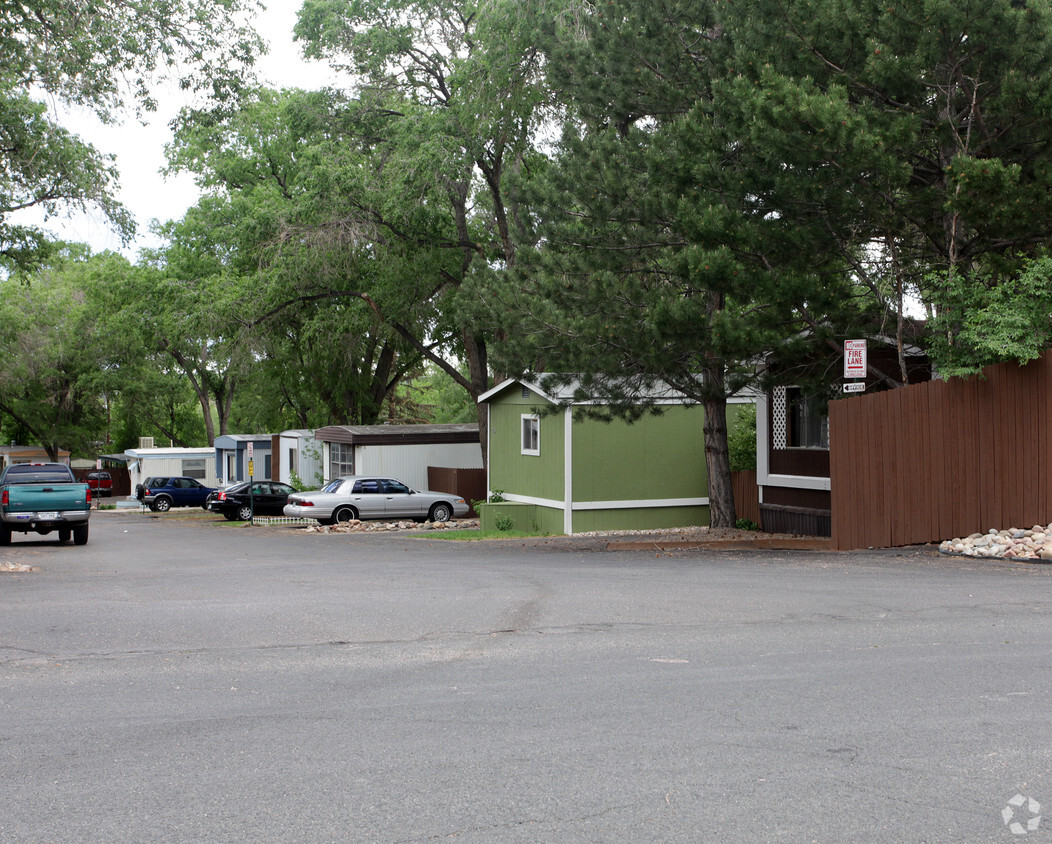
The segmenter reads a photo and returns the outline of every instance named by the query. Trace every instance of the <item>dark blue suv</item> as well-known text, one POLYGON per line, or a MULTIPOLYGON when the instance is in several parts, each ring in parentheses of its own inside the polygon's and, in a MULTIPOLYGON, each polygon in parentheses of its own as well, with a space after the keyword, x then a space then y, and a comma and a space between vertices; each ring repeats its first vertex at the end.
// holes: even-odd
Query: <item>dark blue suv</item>
POLYGON ((136 487, 136 497, 154 511, 166 512, 173 507, 182 507, 199 506, 207 510, 207 498, 216 490, 202 485, 197 479, 186 477, 152 477, 136 487))

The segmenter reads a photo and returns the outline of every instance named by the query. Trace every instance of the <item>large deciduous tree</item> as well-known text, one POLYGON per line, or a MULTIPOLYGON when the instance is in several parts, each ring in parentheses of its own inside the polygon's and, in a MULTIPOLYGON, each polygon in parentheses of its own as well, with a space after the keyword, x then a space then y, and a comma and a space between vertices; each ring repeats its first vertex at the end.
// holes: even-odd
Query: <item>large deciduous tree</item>
POLYGON ((104 439, 106 398, 114 386, 109 377, 109 349, 99 342, 99 325, 104 320, 93 294, 95 287, 114 278, 127 263, 115 255, 87 258, 78 247, 59 256, 34 276, 31 283, 19 274, 0 281, 0 409, 45 448, 50 460, 58 460, 59 450, 88 451, 104 439))
MULTIPOLYGON (((405 373, 419 364, 420 354, 402 339, 392 322, 408 334, 424 335, 428 326, 418 324, 417 278, 427 272, 421 265, 423 246, 408 259, 379 240, 377 221, 361 218, 361 172, 383 168, 382 158, 371 155, 369 142, 351 141, 345 136, 359 128, 359 113, 347 115, 343 98, 330 92, 256 90, 222 116, 185 113, 169 153, 172 166, 192 171, 209 195, 187 214, 179 228, 193 227, 198 239, 220 244, 229 282, 238 288, 238 318, 254 339, 253 376, 266 372, 270 401, 286 408, 297 425, 375 423, 384 400, 405 373)), ((263 396, 265 381, 256 378, 257 393, 263 396)))
MULTIPOLYGON (((351 215, 333 218, 339 226, 352 221, 355 234, 367 230, 378 253, 410 269, 400 280, 405 294, 430 311, 423 320, 429 331, 421 335, 382 307, 380 311, 409 343, 476 398, 489 387, 489 346, 494 336, 461 306, 461 293, 467 280, 505 272, 516 263, 517 231, 526 225, 509 187, 509 177, 521 170, 531 155, 538 119, 550 101, 542 76, 542 57, 534 37, 534 3, 443 0, 438 2, 306 0, 295 32, 309 56, 325 59, 361 79, 355 110, 383 118, 371 124, 376 133, 347 135, 351 147, 369 141, 370 164, 359 168, 352 188, 344 192, 357 206, 351 215), (454 355, 466 364, 466 377, 452 359, 454 355)), ((485 439, 485 406, 479 406, 478 419, 485 439)))
POLYGON ((0 266, 31 267, 45 255, 50 238, 40 226, 17 213, 35 207, 48 217, 71 209, 98 208, 125 238, 133 234, 133 220, 114 198, 117 172, 112 158, 62 128, 48 110, 47 101, 86 108, 105 121, 112 121, 131 106, 141 114, 155 107, 151 86, 160 78, 176 78, 181 86, 222 99, 235 89, 242 73, 261 49, 261 42, 250 28, 245 12, 258 5, 254 0, 127 0, 121 3, 99 3, 82 0, 31 0, 5 4, 0 12, 0 169, 0 266))
POLYGON ((169 241, 163 249, 147 251, 145 259, 125 281, 121 314, 129 330, 137 333, 143 347, 163 369, 174 368, 186 378, 198 400, 208 445, 212 445, 216 436, 228 434, 234 399, 239 385, 252 364, 253 340, 241 321, 241 277, 225 263, 222 246, 201 231, 199 218, 191 212, 183 221, 162 227, 169 241))

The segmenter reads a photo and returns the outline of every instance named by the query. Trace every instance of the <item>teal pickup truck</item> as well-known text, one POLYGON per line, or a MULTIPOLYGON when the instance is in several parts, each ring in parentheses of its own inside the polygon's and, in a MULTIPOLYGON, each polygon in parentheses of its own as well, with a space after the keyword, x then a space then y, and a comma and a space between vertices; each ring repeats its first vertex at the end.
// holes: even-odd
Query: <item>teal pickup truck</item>
POLYGON ((27 533, 31 531, 45 535, 57 530, 60 542, 67 542, 72 537, 76 545, 85 545, 88 540, 91 493, 88 484, 77 481, 69 467, 59 463, 22 463, 8 466, 0 477, 0 546, 11 545, 12 530, 27 533))

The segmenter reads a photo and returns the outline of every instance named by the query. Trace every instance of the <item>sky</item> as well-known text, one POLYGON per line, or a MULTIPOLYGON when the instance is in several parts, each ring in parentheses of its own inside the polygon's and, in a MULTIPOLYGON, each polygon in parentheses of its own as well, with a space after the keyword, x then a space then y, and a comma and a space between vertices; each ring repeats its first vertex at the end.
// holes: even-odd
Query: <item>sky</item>
MULTIPOLYGON (((156 91, 160 109, 151 115, 147 125, 142 125, 131 115, 120 125, 107 126, 85 111, 60 112, 58 118, 61 123, 103 152, 115 154, 121 176, 118 197, 135 217, 138 225, 137 239, 130 245, 122 245, 100 212, 55 218, 41 224, 61 238, 89 244, 96 252, 107 249, 120 252, 134 261, 140 249, 160 245, 150 231, 151 220, 179 219, 200 195, 191 175, 163 176, 160 172, 165 165, 164 148, 171 138, 168 123, 188 101, 173 83, 156 91)), ((326 64, 302 60, 292 32, 301 0, 271 0, 256 22, 257 29, 270 46, 270 52, 258 62, 257 70, 263 81, 274 87, 316 89, 332 82, 333 74, 326 64)))

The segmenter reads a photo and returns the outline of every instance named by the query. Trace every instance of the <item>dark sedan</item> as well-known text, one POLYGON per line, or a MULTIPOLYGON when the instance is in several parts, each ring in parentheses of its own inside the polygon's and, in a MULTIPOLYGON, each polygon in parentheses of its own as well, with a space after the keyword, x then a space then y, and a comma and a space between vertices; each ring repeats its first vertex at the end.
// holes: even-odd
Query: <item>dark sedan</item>
POLYGON ((213 493, 207 503, 207 509, 221 514, 229 520, 238 520, 245 521, 251 518, 254 510, 255 515, 281 516, 290 494, 295 491, 289 484, 273 481, 241 482, 213 493))

